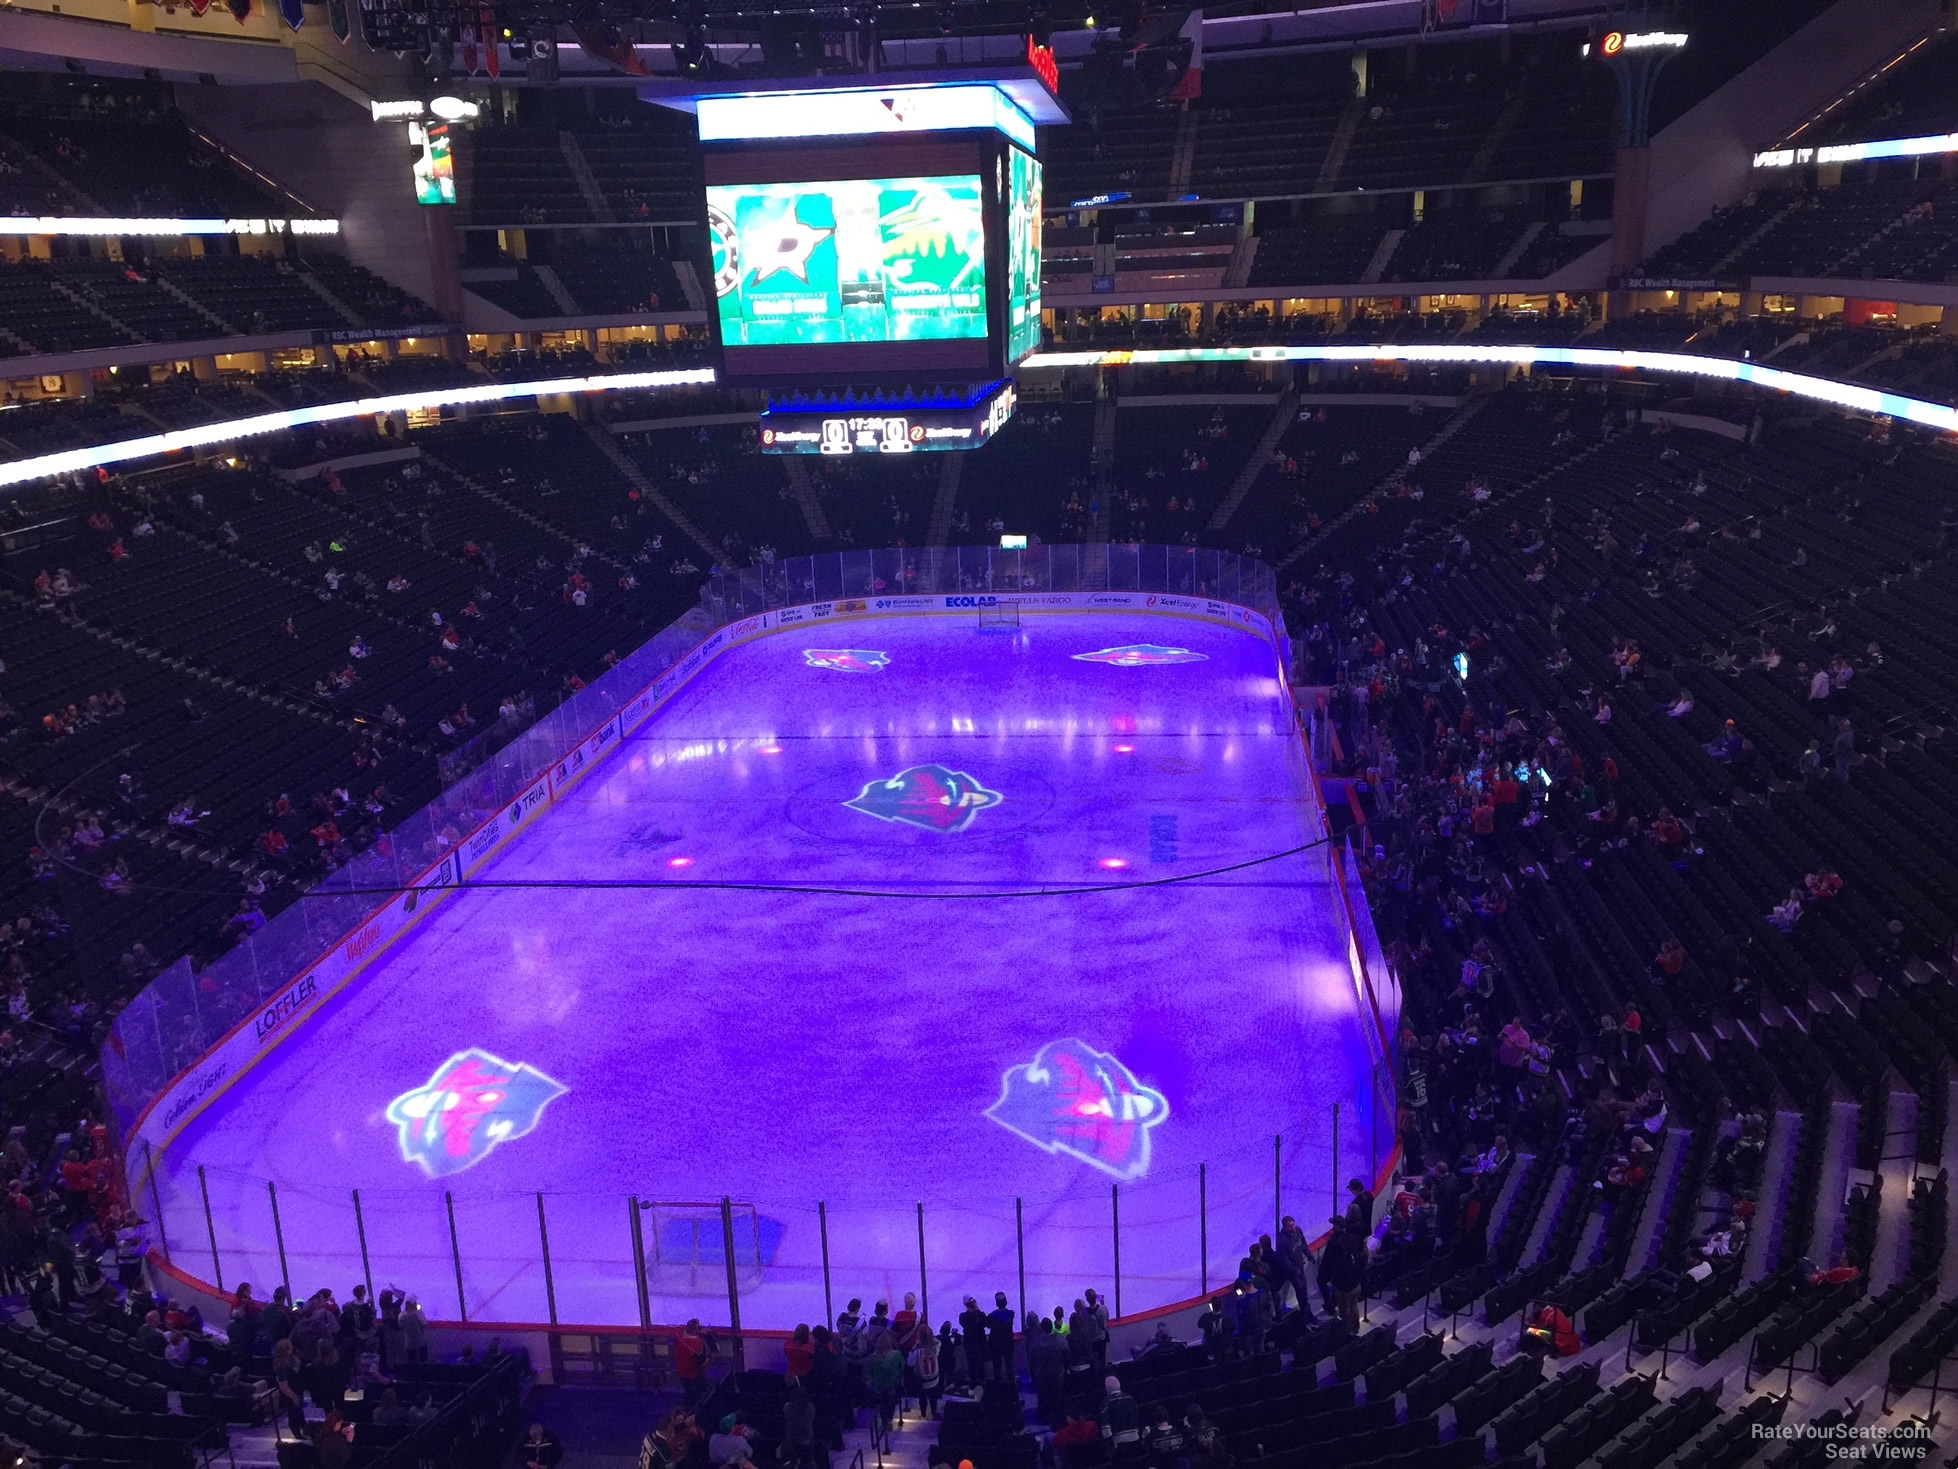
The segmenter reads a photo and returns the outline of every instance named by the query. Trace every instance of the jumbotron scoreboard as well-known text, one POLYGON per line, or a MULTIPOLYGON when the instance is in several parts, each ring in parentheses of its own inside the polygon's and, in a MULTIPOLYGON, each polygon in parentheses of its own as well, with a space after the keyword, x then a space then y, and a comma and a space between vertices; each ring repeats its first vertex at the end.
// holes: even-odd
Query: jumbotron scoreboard
POLYGON ((695 112, 701 139, 716 331, 725 382, 768 389, 771 405, 763 418, 763 448, 774 453, 893 453, 978 447, 1012 412, 1011 368, 1040 344, 1041 173, 1035 128, 1068 120, 1052 88, 1052 70, 1026 66, 935 74, 930 82, 869 77, 823 83, 792 79, 722 91, 701 83, 680 91, 658 82, 641 89, 646 100, 695 112))

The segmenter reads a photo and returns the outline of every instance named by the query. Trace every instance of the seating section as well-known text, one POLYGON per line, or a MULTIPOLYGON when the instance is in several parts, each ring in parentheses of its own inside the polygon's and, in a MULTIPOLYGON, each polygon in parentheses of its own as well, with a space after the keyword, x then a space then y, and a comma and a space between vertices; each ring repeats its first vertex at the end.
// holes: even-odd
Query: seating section
POLYGON ((198 340, 223 334, 223 325, 191 302, 167 289, 155 274, 125 263, 104 259, 72 259, 48 263, 49 273, 68 291, 120 327, 134 340, 149 341, 198 340))
POLYGON ((624 244, 573 248, 559 247, 550 262, 559 279, 584 312, 613 314, 685 310, 688 304, 671 262, 646 249, 624 244))
POLYGON ((293 201, 272 195, 177 116, 132 93, 120 98, 106 91, 97 96, 111 104, 112 116, 88 116, 33 104, 9 106, 0 123, 9 142, 27 151, 68 185, 78 201, 90 201, 89 212, 142 217, 259 217, 300 213, 293 201))
POLYGON ((1800 131, 1789 140, 1800 147, 1948 133, 1958 129, 1958 105, 1954 105, 1947 82, 1958 53, 1958 38, 1949 29, 1936 32, 1873 83, 1856 90, 1845 102, 1827 111, 1815 126, 1800 131))
POLYGON ((1488 214, 1466 211, 1443 211, 1434 213, 1405 231, 1388 262, 1382 280, 1424 282, 1494 278, 1497 267, 1514 247, 1522 243, 1526 225, 1519 217, 1498 212, 1488 214))
POLYGON ((1034 534, 1051 543, 1078 539, 1087 526, 1087 507, 1095 495, 1090 465, 1095 413, 1093 404, 1022 404, 1005 428, 999 432, 982 453, 964 464, 952 540, 963 543, 996 542, 999 531, 1034 534))
POLYGON ((548 320, 562 317, 566 314, 563 304, 550 291, 528 263, 512 261, 497 270, 514 269, 515 275, 509 278, 465 278, 465 288, 513 315, 530 320, 548 320))
POLYGON ((37 262, 0 267, 0 329, 17 353, 82 350, 128 345, 133 337, 78 294, 66 288, 53 272, 37 262))
POLYGON ((1863 179, 1807 193, 1763 190, 1737 206, 1719 212, 1647 260, 1645 272, 1654 277, 1737 279, 1750 276, 1828 277, 1943 283, 1958 261, 1958 193, 1951 184, 1935 176, 1918 179, 1863 179))
POLYGON ((613 126, 575 129, 577 145, 613 212, 619 221, 695 222, 700 214, 700 179, 697 147, 693 128, 683 115, 656 108, 638 108, 628 119, 619 119, 613 126))
POLYGON ((1166 107, 1105 117, 1091 117, 1064 128, 1046 128, 1041 137, 1044 194, 1050 208, 1105 194, 1129 194, 1139 199, 1160 199, 1167 194, 1179 114, 1166 107))
POLYGON ((514 127, 470 128, 458 170, 462 195, 471 223, 505 225, 595 223, 593 211, 568 164, 557 132, 514 127))
POLYGON ((1261 230, 1249 281, 1254 286, 1303 285, 1360 281, 1388 228, 1367 215, 1329 215, 1309 223, 1261 230))
POLYGON ((283 261, 247 256, 201 256, 155 261, 158 275, 200 301, 235 330, 250 333, 276 332, 349 325, 306 281, 302 274, 283 261))
POLYGON ((352 311, 360 323, 380 327, 414 325, 432 322, 439 318, 432 307, 364 267, 337 256, 309 250, 302 261, 304 272, 320 283, 341 306, 352 311))
POLYGON ((1298 96, 1240 101, 1221 99, 1200 109, 1190 179, 1191 189, 1207 197, 1249 197, 1311 193, 1318 188, 1320 175, 1350 100, 1330 93, 1323 97, 1298 96))

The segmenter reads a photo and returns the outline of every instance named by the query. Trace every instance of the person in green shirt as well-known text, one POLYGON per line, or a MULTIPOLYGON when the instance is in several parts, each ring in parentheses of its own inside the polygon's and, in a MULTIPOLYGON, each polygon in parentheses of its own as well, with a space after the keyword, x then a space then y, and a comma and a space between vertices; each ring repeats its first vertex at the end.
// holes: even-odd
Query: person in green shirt
POLYGON ((891 1332, 885 1331, 879 1335, 867 1366, 867 1373, 875 1402, 881 1434, 889 1435, 904 1381, 905 1361, 891 1332))

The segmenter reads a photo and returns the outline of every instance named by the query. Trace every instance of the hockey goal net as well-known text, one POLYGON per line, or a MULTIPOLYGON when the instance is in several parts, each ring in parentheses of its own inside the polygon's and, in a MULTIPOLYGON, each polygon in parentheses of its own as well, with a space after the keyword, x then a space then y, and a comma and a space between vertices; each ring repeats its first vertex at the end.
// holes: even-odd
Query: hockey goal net
POLYGON ((990 605, 982 605, 978 610, 978 627, 981 632, 1017 632, 1021 625, 1020 602, 1012 599, 1002 599, 990 605))

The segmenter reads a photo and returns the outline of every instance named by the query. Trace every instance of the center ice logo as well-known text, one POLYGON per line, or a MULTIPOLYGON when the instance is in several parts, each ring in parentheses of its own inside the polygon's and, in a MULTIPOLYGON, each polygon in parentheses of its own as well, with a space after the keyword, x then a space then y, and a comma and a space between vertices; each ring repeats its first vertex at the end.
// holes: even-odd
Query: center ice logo
POLYGON ((545 1105, 568 1089, 527 1064, 512 1064, 477 1048, 451 1055, 424 1086, 402 1094, 389 1103, 385 1116, 399 1128, 399 1145, 404 1160, 418 1163, 429 1177, 441 1177, 463 1171, 485 1158, 495 1146, 527 1134, 537 1125, 545 1105))
POLYGON ((1091 652, 1072 655, 1077 661, 1088 661, 1123 667, 1156 666, 1207 661, 1207 656, 1184 648, 1147 644, 1114 646, 1091 652))
POLYGON ((1009 1068, 1002 1078, 1002 1095, 984 1115, 1049 1153, 1066 1153, 1121 1180, 1143 1177, 1150 1164, 1152 1130, 1168 1117, 1168 1105, 1161 1093, 1140 1083, 1118 1059, 1071 1038, 1045 1044, 1030 1064, 1009 1068))
POLYGON ((806 666, 850 672, 867 672, 879 670, 890 662, 889 653, 878 650, 844 649, 803 649, 806 666))
POLYGON ((934 764, 911 767, 890 778, 867 783, 857 797, 844 803, 848 807, 883 820, 904 823, 940 832, 964 832, 978 811, 1000 804, 1004 796, 986 788, 969 775, 934 764))

